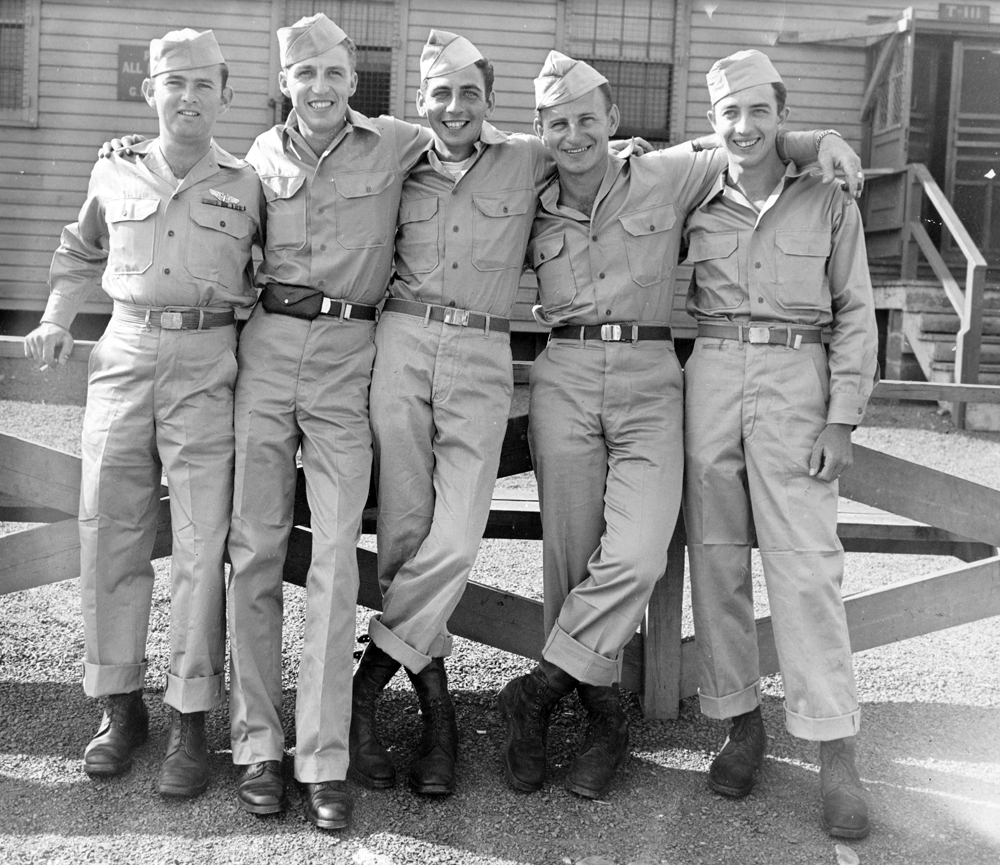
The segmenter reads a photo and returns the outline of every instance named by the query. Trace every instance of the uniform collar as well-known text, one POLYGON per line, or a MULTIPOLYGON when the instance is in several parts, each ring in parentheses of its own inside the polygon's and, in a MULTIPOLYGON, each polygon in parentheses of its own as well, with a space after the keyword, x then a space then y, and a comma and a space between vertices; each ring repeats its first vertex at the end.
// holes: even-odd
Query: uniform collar
MULTIPOLYGON (((348 107, 345 116, 345 126, 333 140, 337 140, 341 135, 360 129, 381 137, 381 132, 375 124, 366 116, 348 107)), ((289 113, 285 122, 280 128, 283 146, 287 146, 288 140, 293 134, 302 140, 302 135, 298 128, 298 115, 293 107, 289 113)))
MULTIPOLYGON (((500 131, 484 120, 479 137, 474 144, 477 157, 487 146, 505 143, 510 140, 510 135, 500 131)), ((434 146, 435 139, 432 134, 422 150, 427 154, 433 153, 437 156, 434 146)))
MULTIPOLYGON (((622 158, 616 155, 609 155, 608 164, 595 201, 595 205, 605 197, 622 172, 628 162, 628 158, 622 158)), ((558 215, 567 212, 557 204, 561 193, 558 171, 556 171, 551 179, 541 192, 539 198, 540 204, 547 212, 558 215)))
MULTIPOLYGON (((709 192, 697 207, 697 209, 702 209, 709 205, 715 198, 725 193, 728 179, 728 167, 724 167, 720 172, 709 192)), ((785 167, 781 182, 783 189, 800 177, 810 175, 818 172, 818 168, 811 166, 799 169, 794 162, 790 162, 785 167)))

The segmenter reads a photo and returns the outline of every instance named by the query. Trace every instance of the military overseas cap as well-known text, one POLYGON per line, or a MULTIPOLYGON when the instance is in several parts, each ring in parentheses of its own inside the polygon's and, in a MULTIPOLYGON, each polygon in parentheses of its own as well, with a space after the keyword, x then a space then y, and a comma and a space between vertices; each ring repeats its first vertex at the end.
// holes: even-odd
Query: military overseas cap
POLYGON ((466 38, 447 31, 432 29, 421 53, 420 64, 421 81, 434 77, 445 76, 474 64, 484 58, 478 49, 466 38))
POLYGON ((322 12, 312 16, 303 17, 289 27, 278 28, 277 33, 279 48, 280 63, 283 68, 287 68, 299 62, 316 56, 344 41, 348 35, 322 12))
POLYGON ((754 48, 737 52, 716 62, 706 76, 712 104, 735 92, 762 84, 782 83, 782 79, 766 55, 754 48))
POLYGON ((201 32, 188 28, 167 33, 163 38, 150 40, 150 78, 163 73, 217 65, 226 64, 212 29, 201 32))
POLYGON ((601 85, 607 83, 607 79, 596 70, 583 61, 575 60, 553 49, 548 55, 538 76, 534 81, 536 108, 537 110, 562 104, 576 99, 601 85))

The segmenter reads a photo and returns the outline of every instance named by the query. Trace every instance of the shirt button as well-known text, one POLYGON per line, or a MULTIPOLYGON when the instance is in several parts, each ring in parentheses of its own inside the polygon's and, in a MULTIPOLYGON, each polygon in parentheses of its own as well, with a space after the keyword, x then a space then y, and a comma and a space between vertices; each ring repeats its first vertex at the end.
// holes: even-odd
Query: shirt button
POLYGON ((651 224, 649 227, 650 232, 655 231, 655 225, 651 224))
POLYGON ((172 230, 171 230, 169 231, 168 232, 168 237, 173 237, 175 234, 176 233, 172 230))
POLYGON ((371 192, 371 188, 370 186, 366 186, 366 192, 371 192))
POLYGON ((169 275, 170 273, 170 269, 168 268, 164 268, 163 272, 165 275, 169 275))
POLYGON ((758 297, 758 303, 761 303, 761 305, 764 301, 763 297, 758 297))
POLYGON ((459 265, 458 262, 454 262, 452 265, 453 270, 454 269, 458 269, 459 265))
POLYGON ((454 233, 459 231, 459 227, 460 226, 456 225, 453 228, 454 233))
POLYGON ((325 211, 325 207, 319 207, 317 212, 321 214, 325 211))
POLYGON ((540 260, 544 261, 546 256, 545 255, 544 253, 539 253, 539 256, 540 260))
POLYGON ((326 280, 320 280, 317 285, 319 286, 317 287, 324 287, 326 283, 326 280))
POLYGON ((224 227, 226 226, 226 222, 224 221, 220 221, 220 227, 224 227))
POLYGON ((759 261, 755 263, 755 269, 760 269, 762 266, 761 261, 760 263, 759 261))
POLYGON ((448 305, 450 307, 454 307, 456 306, 455 301, 451 301, 448 305))
POLYGON ((605 278, 605 273, 601 272, 599 275, 600 280, 605 278))
POLYGON ((591 240, 595 242, 598 240, 598 236, 596 234, 591 236, 591 240))
POLYGON ((327 247, 326 244, 321 244, 320 246, 320 250, 323 251, 325 251, 327 247))
POLYGON ((612 310, 610 309, 606 309, 605 313, 607 316, 611 316, 612 314, 612 310))
POLYGON ((508 207, 506 206, 505 205, 502 209, 504 213, 507 213, 508 211, 508 207))

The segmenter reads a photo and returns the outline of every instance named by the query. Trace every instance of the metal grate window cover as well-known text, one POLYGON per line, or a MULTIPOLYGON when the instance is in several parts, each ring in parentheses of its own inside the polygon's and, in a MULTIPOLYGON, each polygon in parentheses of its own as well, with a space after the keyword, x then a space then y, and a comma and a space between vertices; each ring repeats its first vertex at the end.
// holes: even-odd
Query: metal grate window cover
POLYGON ((25 17, 25 0, 0 0, 0 109, 19 109, 25 106, 25 43, 24 39, 25 17))
POLYGON ((621 113, 620 135, 638 134, 648 138, 667 139, 669 135, 675 10, 675 3, 667 0, 571 0, 567 30, 567 50, 571 56, 586 60, 607 78, 621 113))
MULTIPOLYGON (((357 58, 358 88, 349 101, 352 108, 369 117, 389 113, 393 46, 396 40, 397 20, 395 0, 289 0, 286 4, 286 25, 292 24, 300 18, 322 12, 339 25, 357 45, 357 58)), ((291 108, 291 101, 286 97, 283 104, 282 119, 286 118, 291 108)))

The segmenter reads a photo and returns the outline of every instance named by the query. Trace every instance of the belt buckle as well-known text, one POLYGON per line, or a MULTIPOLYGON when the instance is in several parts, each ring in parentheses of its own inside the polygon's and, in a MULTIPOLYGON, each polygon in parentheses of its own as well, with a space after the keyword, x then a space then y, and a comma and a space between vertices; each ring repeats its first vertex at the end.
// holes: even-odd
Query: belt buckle
POLYGON ((329 315, 332 305, 332 300, 328 297, 325 296, 322 298, 320 310, 321 314, 329 315))
POLYGON ((768 344, 770 341, 771 331, 769 327, 763 326, 750 326, 748 329, 748 341, 752 344, 768 344))
POLYGON ((602 341, 621 341, 622 333, 621 326, 617 324, 603 324, 601 327, 601 337, 602 341))
POLYGON ((183 316, 181 312, 177 311, 163 311, 160 317, 160 327, 164 329, 173 330, 178 330, 183 328, 183 316))
POLYGON ((451 307, 445 308, 443 322, 447 324, 462 326, 467 326, 470 314, 469 310, 451 307))

